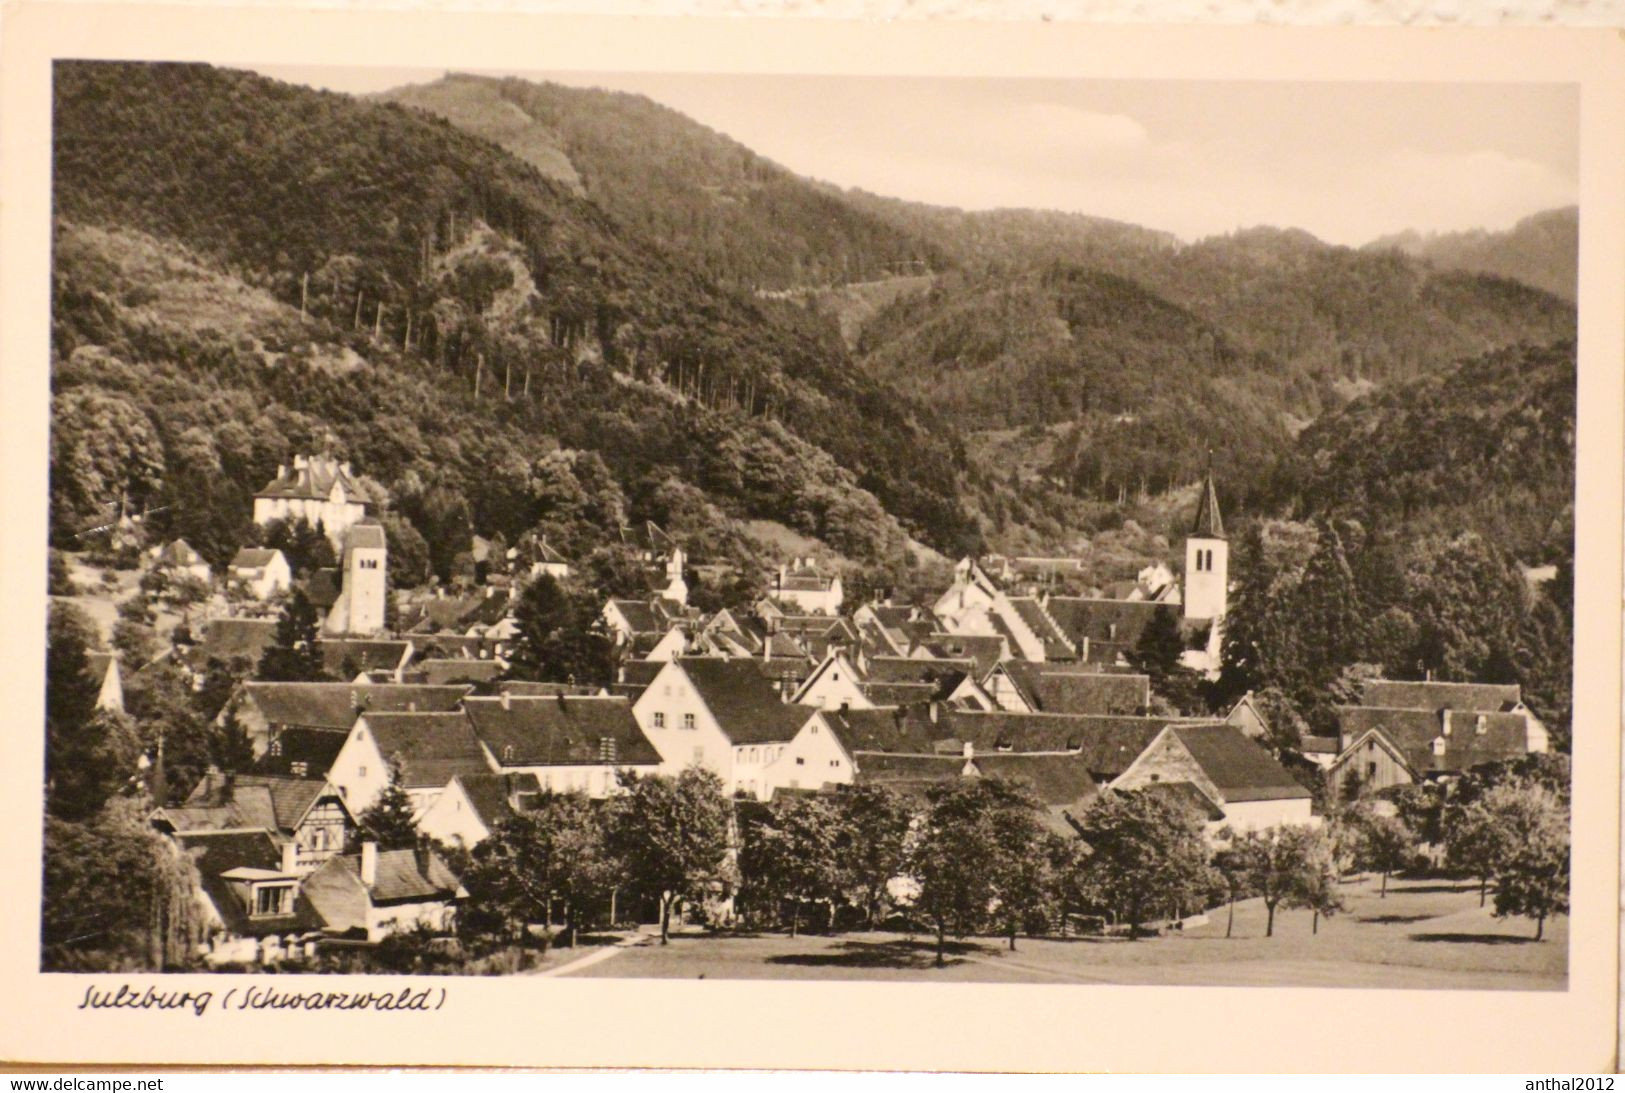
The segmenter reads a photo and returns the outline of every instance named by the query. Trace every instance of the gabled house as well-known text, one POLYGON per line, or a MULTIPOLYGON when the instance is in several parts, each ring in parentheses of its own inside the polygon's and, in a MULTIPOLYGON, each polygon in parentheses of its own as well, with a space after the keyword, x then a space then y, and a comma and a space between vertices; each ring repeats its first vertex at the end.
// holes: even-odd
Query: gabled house
POLYGON ((465 699, 464 711, 492 769, 507 775, 534 776, 543 791, 581 791, 597 799, 619 794, 621 773, 654 774, 661 768, 662 757, 642 731, 626 698, 606 696, 517 697, 506 692, 497 696, 465 699))
POLYGON ((914 797, 924 798, 933 786, 961 778, 994 778, 1024 785, 1043 805, 1042 820, 1051 832, 1069 837, 1077 833, 1070 819, 1079 815, 1098 794, 1098 788, 1079 752, 983 754, 967 743, 959 754, 855 752, 855 784, 884 785, 914 797))
POLYGON ((417 820, 418 831, 444 845, 471 848, 490 836, 491 832, 504 820, 533 808, 542 791, 538 781, 533 774, 489 773, 485 774, 461 774, 453 777, 444 790, 417 820))
POLYGON ((280 862, 287 871, 301 876, 343 849, 356 824, 338 789, 324 778, 296 778, 210 770, 180 805, 156 808, 151 815, 152 825, 168 834, 191 834, 202 831, 261 830, 271 833, 277 842, 292 849, 292 856, 280 862))
MULTIPOLYGON (((215 722, 222 725, 233 713, 249 737, 256 757, 271 751, 279 735, 288 728, 336 732, 342 739, 362 711, 437 712, 455 710, 471 688, 466 685, 425 686, 402 684, 246 682, 238 686, 215 722)), ((311 777, 323 773, 312 769, 311 777)))
POLYGON ((809 614, 838 615, 843 599, 842 579, 837 575, 824 575, 811 558, 796 558, 792 563, 779 566, 769 598, 786 609, 809 614))
POLYGON ((172 578, 190 578, 208 585, 212 575, 207 561, 184 539, 177 539, 161 547, 155 558, 154 568, 172 578))
POLYGON ((1519 684, 1492 684, 1467 682, 1412 681, 1369 679, 1362 684, 1361 705, 1393 709, 1452 710, 1460 714, 1517 713, 1524 717, 1526 728, 1526 750, 1531 753, 1549 751, 1549 734, 1544 724, 1524 702, 1519 684))
POLYGON ((358 853, 335 856, 305 878, 301 893, 324 932, 333 936, 378 941, 392 933, 425 927, 441 933, 453 929, 457 905, 468 895, 440 855, 430 848, 382 850, 371 841, 362 844, 358 853))
POLYGON ((172 836, 179 852, 191 858, 199 873, 201 906, 207 938, 204 959, 212 965, 268 963, 314 955, 310 939, 321 923, 300 895, 301 871, 295 866, 295 847, 264 828, 184 831, 172 836))
POLYGON ((829 709, 851 708, 858 709, 869 708, 874 705, 860 686, 858 672, 841 652, 832 649, 793 694, 791 701, 800 705, 829 709))
POLYGON ((337 549, 341 545, 345 531, 366 516, 373 499, 353 473, 349 463, 319 456, 296 455, 291 466, 279 466, 277 477, 255 494, 253 517, 255 523, 263 525, 276 521, 306 520, 313 526, 320 525, 337 549))
POLYGON ((1374 791, 1396 784, 1454 777, 1481 765, 1520 758, 1530 753, 1530 722, 1524 713, 1515 711, 1467 712, 1450 709, 1390 709, 1361 705, 1335 708, 1342 751, 1329 767, 1329 776, 1339 788, 1356 776, 1361 787, 1374 791))
POLYGON ((1187 782, 1198 788, 1224 812, 1223 825, 1240 832, 1284 824, 1307 824, 1317 822, 1312 813, 1312 793, 1266 751, 1231 725, 1222 723, 1169 724, 1110 785, 1113 790, 1130 790, 1153 784, 1187 782))
POLYGON ((286 558, 278 549, 243 547, 237 551, 227 567, 227 581, 241 586, 256 599, 265 600, 292 587, 292 573, 286 558))
POLYGON ((769 799, 775 789, 816 789, 827 783, 841 784, 851 779, 851 758, 819 711, 781 701, 781 691, 766 677, 755 659, 681 658, 665 665, 631 707, 638 724, 662 758, 660 773, 674 774, 691 765, 704 766, 719 775, 729 796, 739 792, 758 799, 769 799))
POLYGON ((494 769, 463 711, 439 713, 389 713, 369 710, 359 716, 335 759, 328 776, 357 816, 368 808, 390 782, 392 764, 399 764, 400 783, 413 801, 416 813, 424 812, 455 775, 485 773, 494 769))

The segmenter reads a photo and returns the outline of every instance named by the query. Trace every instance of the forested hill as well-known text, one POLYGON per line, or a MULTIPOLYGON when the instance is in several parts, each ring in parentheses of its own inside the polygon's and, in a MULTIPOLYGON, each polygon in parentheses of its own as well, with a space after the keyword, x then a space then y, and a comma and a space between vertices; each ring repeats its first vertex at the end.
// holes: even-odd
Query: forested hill
POLYGON ((1374 392, 1320 419, 1300 436, 1293 479, 1299 507, 1308 514, 1353 517, 1370 527, 1413 535, 1478 532, 1529 565, 1571 561, 1575 476, 1576 360, 1573 342, 1544 347, 1504 349, 1409 383, 1374 392))
MULTIPOLYGON (((185 405, 236 405, 240 393, 261 425, 283 431, 265 444, 231 444, 230 485, 239 492, 259 487, 290 451, 327 438, 433 524, 422 498, 440 487, 466 498, 475 530, 514 536, 540 509, 533 465, 555 447, 597 453, 614 479, 598 492, 622 496, 635 518, 675 507, 780 520, 862 558, 896 549, 904 529, 948 551, 965 549, 975 531, 957 498, 963 458, 953 437, 926 410, 854 368, 831 321, 806 310, 723 288, 661 247, 644 241, 564 180, 429 115, 202 65, 59 64, 55 105, 57 385, 120 391, 117 411, 87 396, 71 404, 93 425, 104 413, 143 415, 155 447, 131 495, 176 489, 183 476, 164 473, 188 428, 203 432, 194 452, 206 463, 220 452, 231 417, 198 419, 185 405), (253 307, 207 307, 187 292, 214 300, 239 295, 253 307)), ((58 497, 63 518, 103 497, 58 497)), ((120 484, 90 473, 80 485, 89 493, 120 484)), ((61 451, 63 465, 92 466, 92 454, 61 451)))
POLYGON ((518 80, 452 75, 434 83, 402 87, 380 98, 425 110, 496 143, 578 189, 636 237, 659 241, 686 265, 719 282, 749 289, 777 290, 841 284, 942 266, 941 252, 918 235, 852 204, 840 192, 799 177, 729 138, 643 96, 518 80))
POLYGON ((1427 260, 1442 268, 1494 274, 1540 288, 1572 302, 1577 298, 1579 208, 1571 206, 1526 216, 1511 228, 1501 232, 1475 231, 1422 235, 1413 231, 1380 238, 1367 246, 1370 250, 1393 249, 1427 260))

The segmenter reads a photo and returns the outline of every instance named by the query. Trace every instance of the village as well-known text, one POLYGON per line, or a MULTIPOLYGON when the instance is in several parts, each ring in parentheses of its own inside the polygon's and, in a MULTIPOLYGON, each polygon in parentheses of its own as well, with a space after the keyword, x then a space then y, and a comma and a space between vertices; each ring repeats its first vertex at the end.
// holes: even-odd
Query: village
MULTIPOLYGON (((587 628, 612 651, 612 679, 524 678, 519 648, 537 639, 536 604, 580 581, 574 561, 541 541, 525 555, 476 539, 477 588, 392 589, 389 543, 365 487, 347 462, 297 455, 254 497, 254 523, 326 537, 337 565, 296 573, 282 549, 246 546, 218 573, 185 542, 143 543, 140 520, 121 510, 95 533, 139 544, 136 573, 72 587, 68 603, 117 598, 178 615, 145 664, 82 639, 83 687, 101 717, 122 715, 126 688, 159 671, 225 695, 211 729, 235 745, 182 786, 162 735, 122 784, 152 829, 195 871, 195 908, 176 910, 162 960, 172 967, 455 970, 481 951, 507 953, 505 970, 662 975, 775 973, 912 974, 951 964, 970 977, 1181 982, 1178 972, 1133 955, 1205 936, 1232 938, 1239 914, 1253 971, 1192 981, 1269 981, 1278 908, 1310 911, 1315 941, 1377 947, 1371 961, 1393 964, 1405 922, 1472 920, 1453 948, 1485 950, 1474 934, 1509 942, 1504 915, 1533 918, 1540 938, 1566 906, 1566 813, 1561 816, 1562 870, 1554 868, 1550 734, 1513 684, 1367 678, 1336 714, 1336 735, 1316 735, 1266 695, 1245 694, 1216 716, 1184 715, 1158 693, 1169 671, 1199 683, 1219 677, 1232 572, 1219 486, 1209 471, 1188 521, 1182 572, 1152 563, 1131 582, 1074 595, 1068 558, 964 557, 934 602, 849 601, 839 573, 799 556, 762 575, 755 602, 707 613, 689 605, 690 558, 653 522, 617 532, 645 570, 647 598, 607 598, 587 628), (1134 947, 1066 947, 1065 939, 1141 939, 1134 947), (787 931, 758 958, 738 955, 765 932, 787 931), (1377 915, 1412 900, 1426 911, 1377 915)), ((1456 966, 1418 947, 1418 984, 1562 985, 1562 953, 1497 977, 1494 959, 1456 966)))

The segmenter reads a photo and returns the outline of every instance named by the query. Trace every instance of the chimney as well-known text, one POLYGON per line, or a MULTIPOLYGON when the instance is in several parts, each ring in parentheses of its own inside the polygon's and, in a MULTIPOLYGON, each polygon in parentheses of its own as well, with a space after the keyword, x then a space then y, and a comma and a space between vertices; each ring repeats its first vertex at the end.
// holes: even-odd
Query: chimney
POLYGON ((1086 663, 1089 658, 1090 638, 1086 635, 1081 637, 1081 659, 1086 663))
POLYGON ((298 846, 296 841, 291 838, 281 846, 281 872, 285 874, 294 874, 297 870, 297 862, 298 846))
POLYGON ((962 756, 967 760, 974 759, 975 755, 974 742, 967 740, 962 744, 962 756))
POLYGON ((1449 737, 1452 731, 1452 711, 1448 708, 1441 710, 1442 730, 1442 735, 1449 737))
POLYGON ((506 711, 511 709, 511 698, 510 691, 504 687, 500 694, 500 704, 502 709, 506 711))
POLYGON ((361 844, 360 863, 360 879, 366 888, 371 889, 377 884, 378 850, 378 845, 375 841, 368 839, 361 844))
POLYGON ((287 477, 287 468, 286 464, 278 464, 277 476, 278 480, 287 477))
POLYGON ((933 699, 928 705, 930 722, 936 725, 939 721, 939 703, 933 699))

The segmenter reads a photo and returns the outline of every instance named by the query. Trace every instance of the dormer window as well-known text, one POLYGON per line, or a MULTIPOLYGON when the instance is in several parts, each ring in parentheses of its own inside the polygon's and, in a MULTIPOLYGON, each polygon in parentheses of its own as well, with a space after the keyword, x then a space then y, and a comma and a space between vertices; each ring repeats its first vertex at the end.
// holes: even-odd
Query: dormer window
POLYGON ((504 763, 512 763, 515 753, 514 746, 510 744, 503 746, 502 753, 504 763))
POLYGON ((1486 735, 1488 726, 1487 723, 1487 716, 1480 714, 1475 718, 1475 731, 1477 735, 1486 735))
POLYGON ((256 886, 253 893, 252 917, 267 917, 285 914, 292 908, 293 884, 286 885, 264 885, 256 886))
POLYGON ((1445 753, 1447 746, 1447 742, 1444 736, 1442 735, 1433 739, 1432 746, 1432 751, 1435 757, 1442 757, 1445 753))

